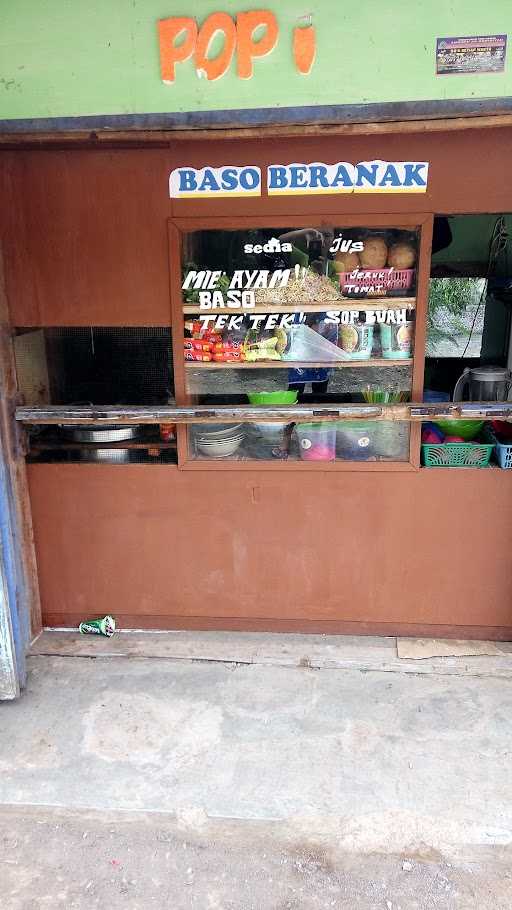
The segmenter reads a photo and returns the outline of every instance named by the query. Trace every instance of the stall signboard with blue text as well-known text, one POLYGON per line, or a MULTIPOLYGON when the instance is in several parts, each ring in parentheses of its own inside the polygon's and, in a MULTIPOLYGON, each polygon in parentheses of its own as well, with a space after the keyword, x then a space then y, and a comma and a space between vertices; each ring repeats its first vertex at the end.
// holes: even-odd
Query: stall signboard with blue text
MULTIPOLYGON (((427 189, 429 164, 425 161, 394 161, 373 160, 357 163, 341 162, 330 164, 319 162, 269 165, 267 169, 267 192, 269 196, 323 194, 362 193, 425 193, 427 189)), ((174 199, 195 198, 207 199, 243 196, 262 196, 262 180, 260 168, 252 165, 237 166, 227 165, 222 167, 209 167, 197 168, 184 166, 172 170, 169 180, 169 196, 174 199)))

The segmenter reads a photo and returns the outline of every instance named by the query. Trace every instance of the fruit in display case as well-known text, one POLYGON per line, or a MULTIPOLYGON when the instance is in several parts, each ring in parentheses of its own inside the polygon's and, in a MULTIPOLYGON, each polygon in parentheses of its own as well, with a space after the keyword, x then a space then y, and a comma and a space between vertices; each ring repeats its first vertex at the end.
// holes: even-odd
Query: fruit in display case
POLYGON ((359 255, 362 268, 367 269, 381 269, 385 267, 388 259, 388 245, 382 236, 371 235, 363 240, 363 248, 359 255))
POLYGON ((356 252, 351 251, 347 252, 338 252, 333 261, 334 268, 337 273, 350 272, 360 268, 361 262, 359 254, 356 252))
POLYGON ((410 242, 404 241, 398 241, 390 246, 387 261, 389 266, 399 270, 411 269, 414 265, 416 260, 416 251, 414 247, 410 242))

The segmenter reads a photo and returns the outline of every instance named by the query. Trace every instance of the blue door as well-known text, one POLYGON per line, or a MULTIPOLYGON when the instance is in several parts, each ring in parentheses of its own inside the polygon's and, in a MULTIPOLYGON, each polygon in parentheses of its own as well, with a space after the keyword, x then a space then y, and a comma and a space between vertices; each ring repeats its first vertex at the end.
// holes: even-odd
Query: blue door
POLYGON ((0 699, 12 699, 18 697, 25 682, 25 652, 28 641, 28 617, 24 617, 24 612, 21 594, 23 590, 21 564, 21 556, 17 540, 14 505, 6 467, 0 451, 0 699))

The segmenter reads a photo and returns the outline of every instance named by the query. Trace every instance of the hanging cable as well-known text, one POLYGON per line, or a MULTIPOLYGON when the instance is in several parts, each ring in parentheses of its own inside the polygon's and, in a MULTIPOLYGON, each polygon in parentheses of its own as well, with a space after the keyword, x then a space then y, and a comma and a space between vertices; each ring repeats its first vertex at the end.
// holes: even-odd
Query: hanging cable
POLYGON ((494 271, 497 261, 502 253, 507 249, 508 241, 508 232, 504 216, 500 215, 496 220, 493 229, 490 241, 487 266, 484 284, 474 315, 465 349, 462 354, 462 358, 464 358, 470 345, 478 317, 483 303, 487 296, 488 281, 494 271))

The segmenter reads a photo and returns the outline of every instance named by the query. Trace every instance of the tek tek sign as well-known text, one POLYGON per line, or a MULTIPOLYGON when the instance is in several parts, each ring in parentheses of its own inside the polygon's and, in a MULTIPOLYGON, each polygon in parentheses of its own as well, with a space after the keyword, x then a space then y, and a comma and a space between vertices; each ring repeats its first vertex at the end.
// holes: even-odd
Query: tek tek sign
MULTIPOLYGON (((269 54, 275 49, 281 36, 276 16, 270 10, 254 10, 237 13, 234 18, 226 12, 213 12, 200 26, 196 19, 188 17, 173 17, 158 21, 161 76, 163 83, 173 84, 176 77, 176 65, 193 57, 195 69, 198 76, 212 81, 224 76, 236 54, 236 71, 239 78, 248 79, 253 76, 253 61, 269 54)), ((305 17, 305 22, 291 30, 291 47, 296 68, 299 73, 307 76, 313 65, 316 53, 316 34, 309 17, 305 17)))

